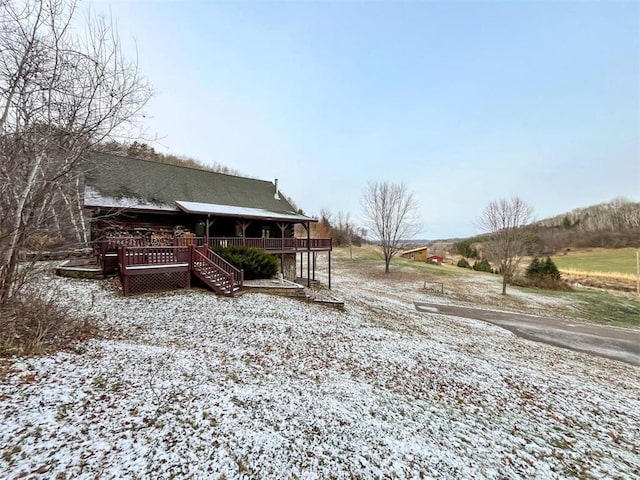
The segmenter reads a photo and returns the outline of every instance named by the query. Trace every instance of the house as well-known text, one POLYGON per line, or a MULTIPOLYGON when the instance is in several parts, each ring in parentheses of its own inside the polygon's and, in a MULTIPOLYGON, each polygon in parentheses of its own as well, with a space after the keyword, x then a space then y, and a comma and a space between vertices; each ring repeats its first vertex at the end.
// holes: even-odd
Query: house
POLYGON ((401 252, 400 255, 401 257, 416 261, 426 262, 428 254, 428 247, 420 247, 401 252))
POLYGON ((277 181, 272 182, 103 153, 93 152, 86 158, 83 203, 86 216, 90 219, 91 239, 105 271, 118 271, 123 281, 125 294, 189 286, 193 274, 219 293, 230 294, 242 287, 242 275, 209 248, 220 246, 245 246, 257 248, 278 256, 282 275, 295 277, 297 265, 296 256, 300 255, 300 277, 304 277, 303 260, 306 254, 307 282, 311 280, 310 267, 313 263, 315 277, 315 256, 320 252, 328 252, 330 264, 331 238, 311 238, 310 225, 318 220, 298 212, 278 189, 277 181), (302 238, 294 238, 294 225, 302 225, 306 235, 302 238), (220 276, 225 278, 223 286, 217 285, 220 276))

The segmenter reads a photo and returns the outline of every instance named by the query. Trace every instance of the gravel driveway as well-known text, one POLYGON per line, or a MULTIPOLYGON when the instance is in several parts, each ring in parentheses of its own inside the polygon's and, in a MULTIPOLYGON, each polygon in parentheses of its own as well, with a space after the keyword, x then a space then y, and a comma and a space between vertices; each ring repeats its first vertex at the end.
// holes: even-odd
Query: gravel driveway
POLYGON ((504 328, 523 338, 626 362, 636 366, 640 366, 640 331, 631 329, 594 324, 576 320, 558 319, 511 312, 486 310, 466 307, 420 302, 415 302, 415 306, 418 311, 448 315, 485 321, 504 328))

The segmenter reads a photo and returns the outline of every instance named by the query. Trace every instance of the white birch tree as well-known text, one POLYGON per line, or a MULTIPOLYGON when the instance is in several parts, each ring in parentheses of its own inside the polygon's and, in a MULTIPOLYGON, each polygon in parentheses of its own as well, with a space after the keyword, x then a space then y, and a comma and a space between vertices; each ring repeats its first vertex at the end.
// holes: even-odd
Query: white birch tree
MULTIPOLYGON (((75 0, 0 1, 0 302, 13 295, 19 255, 29 236, 43 227, 37 219, 48 218, 47 209, 66 203, 73 222, 79 222, 77 200, 81 159, 84 153, 100 142, 121 134, 141 116, 141 110, 152 93, 147 84, 139 75, 136 64, 125 59, 116 33, 109 22, 102 17, 87 18, 86 30, 77 36, 72 35, 71 22, 77 12, 75 0)), ((75 223, 79 238, 85 237, 82 225, 75 223)))

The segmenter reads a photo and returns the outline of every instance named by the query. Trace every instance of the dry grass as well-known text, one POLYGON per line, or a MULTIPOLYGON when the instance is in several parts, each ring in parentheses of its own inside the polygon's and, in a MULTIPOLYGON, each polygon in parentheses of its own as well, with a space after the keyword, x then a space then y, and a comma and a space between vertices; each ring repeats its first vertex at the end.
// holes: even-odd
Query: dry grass
POLYGON ((569 269, 560 269, 563 279, 572 284, 576 284, 608 290, 626 292, 636 292, 636 279, 634 275, 618 273, 608 273, 589 271, 584 271, 569 269))
POLYGON ((91 317, 80 317, 73 313, 70 307, 57 304, 51 296, 47 296, 36 289, 25 289, 24 293, 19 296, 11 298, 0 304, 0 356, 24 356, 41 354, 63 348, 67 348, 79 341, 85 340, 97 334, 97 329, 91 317))
POLYGON ((636 278, 636 275, 616 272, 612 272, 590 271, 568 268, 564 268, 559 270, 560 272, 567 275, 584 277, 588 277, 599 278, 605 280, 622 281, 631 282, 635 282, 636 278))

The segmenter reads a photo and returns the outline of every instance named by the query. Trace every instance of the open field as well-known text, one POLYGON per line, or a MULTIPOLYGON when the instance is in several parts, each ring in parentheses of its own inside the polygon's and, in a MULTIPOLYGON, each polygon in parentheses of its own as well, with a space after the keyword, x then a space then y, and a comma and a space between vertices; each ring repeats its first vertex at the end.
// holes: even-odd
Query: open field
POLYGON ((621 248, 619 249, 597 249, 579 250, 567 252, 560 255, 555 255, 551 257, 561 271, 565 270, 569 271, 591 273, 596 274, 598 273, 613 277, 620 276, 619 278, 627 278, 635 280, 636 270, 636 248, 621 248))
POLYGON ((350 261, 346 251, 335 252, 334 293, 347 302, 343 313, 292 299, 250 293, 237 298, 220 298, 200 289, 123 298, 106 282, 45 277, 42 284, 62 303, 97 316, 110 337, 85 343, 79 353, 63 352, 37 358, 5 360, 0 371, 0 477, 5 478, 277 478, 394 478, 493 479, 638 478, 640 474, 640 369, 624 363, 524 340, 496 326, 473 320, 416 311, 413 301, 497 306, 502 309, 535 312, 573 312, 576 298, 553 292, 513 289, 507 299, 499 294, 499 277, 456 269, 396 262, 390 275, 381 274, 383 266, 373 258, 350 261), (422 279, 443 279, 446 295, 436 295, 422 288, 422 279))
POLYGON ((636 248, 623 248, 619 249, 593 249, 572 251, 552 257, 558 267, 564 279, 572 283, 610 290, 616 290, 630 292, 636 292, 637 287, 636 264, 636 248))
MULTIPOLYGON (((640 328, 640 302, 635 298, 630 298, 594 289, 577 287, 574 292, 550 291, 532 288, 509 287, 507 291, 514 294, 505 296, 500 295, 500 276, 466 269, 447 264, 438 266, 394 257, 390 274, 384 274, 384 265, 379 254, 370 246, 353 249, 353 260, 349 259, 349 249, 336 249, 334 256, 364 277, 381 279, 413 285, 417 288, 427 282, 432 284, 443 283, 446 297, 466 306, 482 305, 492 308, 497 307, 521 311, 525 313, 576 318, 604 324, 640 328), (559 302, 551 301, 555 297, 559 302), (532 301, 535 297, 539 301, 532 301)), ((584 285, 588 285, 588 278, 580 277, 584 285)), ((604 280, 600 280, 597 286, 607 285, 604 280)))

